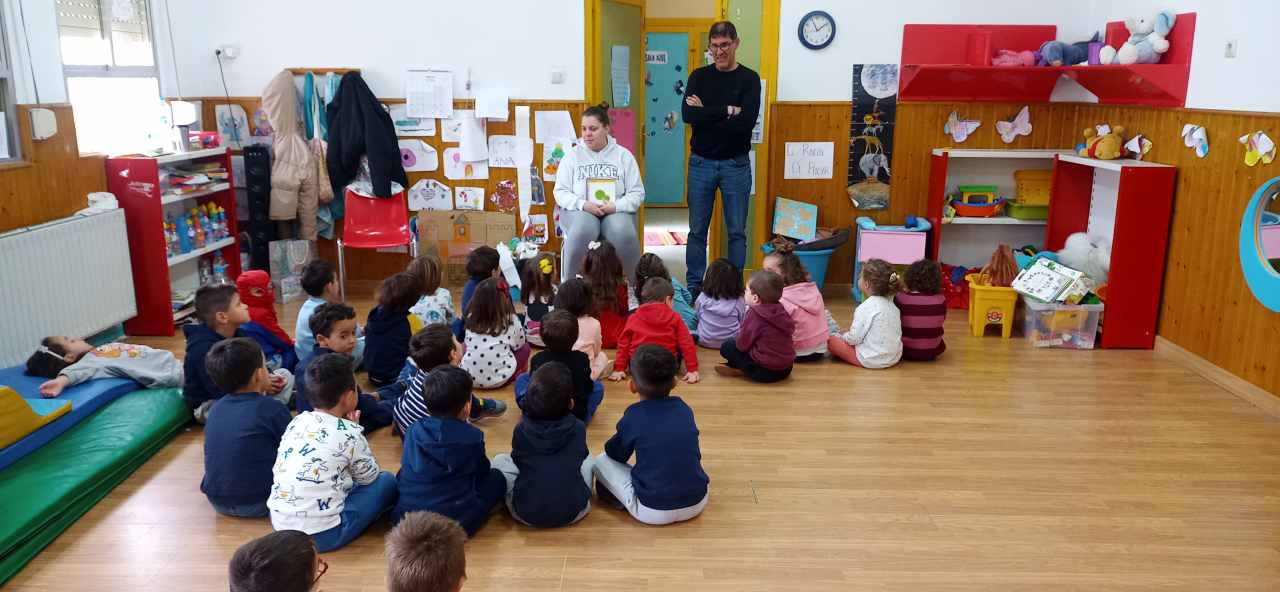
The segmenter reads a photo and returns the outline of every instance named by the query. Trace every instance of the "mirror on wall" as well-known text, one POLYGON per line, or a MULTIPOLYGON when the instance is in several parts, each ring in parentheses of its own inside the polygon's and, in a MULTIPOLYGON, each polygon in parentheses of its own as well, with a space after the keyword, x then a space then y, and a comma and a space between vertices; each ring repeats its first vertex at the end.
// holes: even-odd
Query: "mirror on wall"
POLYGON ((1266 182, 1255 191, 1246 208, 1241 224, 1239 245, 1242 271, 1251 290, 1260 303, 1273 311, 1280 312, 1280 198, 1280 176, 1266 182))

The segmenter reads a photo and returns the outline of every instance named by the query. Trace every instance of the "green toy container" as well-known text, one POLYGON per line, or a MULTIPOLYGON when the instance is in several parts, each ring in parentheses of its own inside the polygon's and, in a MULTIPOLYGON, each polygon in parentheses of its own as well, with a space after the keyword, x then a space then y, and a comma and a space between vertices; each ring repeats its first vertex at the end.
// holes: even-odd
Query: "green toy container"
POLYGON ((1010 217, 1022 220, 1044 220, 1048 219, 1049 205, 1032 205, 1011 201, 1007 203, 1006 212, 1010 217))

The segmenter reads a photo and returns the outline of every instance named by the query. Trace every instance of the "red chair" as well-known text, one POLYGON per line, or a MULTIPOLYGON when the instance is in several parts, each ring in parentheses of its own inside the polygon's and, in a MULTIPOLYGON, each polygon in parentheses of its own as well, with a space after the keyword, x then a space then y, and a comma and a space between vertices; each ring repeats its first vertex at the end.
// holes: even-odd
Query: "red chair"
POLYGON ((348 187, 344 193, 345 211, 341 238, 337 240, 341 294, 345 302, 345 279, 346 281, 344 247, 374 249, 407 246, 412 257, 417 257, 417 245, 410 227, 408 213, 406 193, 401 191, 388 198, 373 198, 360 195, 348 187))

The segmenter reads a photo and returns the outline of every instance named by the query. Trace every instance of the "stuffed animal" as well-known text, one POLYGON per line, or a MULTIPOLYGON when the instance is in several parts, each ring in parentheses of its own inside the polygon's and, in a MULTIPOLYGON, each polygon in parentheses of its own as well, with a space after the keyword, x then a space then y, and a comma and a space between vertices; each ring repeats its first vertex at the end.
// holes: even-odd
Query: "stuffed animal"
POLYGON ((1099 59, 1102 64, 1149 64, 1158 63, 1162 55, 1169 50, 1169 43, 1166 38, 1175 24, 1176 17, 1173 13, 1165 11, 1148 18, 1131 18, 1125 20, 1125 25, 1130 33, 1129 39, 1118 49, 1106 45, 1101 49, 1099 59))
POLYGON ((1069 66, 1089 62, 1089 43, 1097 43, 1100 39, 1099 34, 1095 32, 1094 36, 1090 40, 1068 44, 1060 41, 1046 41, 1039 50, 1040 57, 1038 65, 1045 66, 1069 66))
POLYGON ((1020 51, 1016 51, 1005 49, 1000 49, 992 60, 991 65, 1007 67, 1014 66, 1035 66, 1040 59, 1039 53, 1028 50, 1020 51))
POLYGON ((1061 264, 1084 273, 1097 284, 1107 283, 1109 271, 1111 254, 1111 245, 1104 237, 1077 232, 1069 236, 1065 242, 1064 247, 1057 252, 1058 259, 1061 264))
POLYGON ((1112 127, 1109 133, 1100 136, 1097 129, 1091 127, 1084 130, 1085 144, 1078 151, 1079 156, 1107 160, 1120 158, 1124 153, 1125 140, 1123 136, 1124 127, 1112 127))

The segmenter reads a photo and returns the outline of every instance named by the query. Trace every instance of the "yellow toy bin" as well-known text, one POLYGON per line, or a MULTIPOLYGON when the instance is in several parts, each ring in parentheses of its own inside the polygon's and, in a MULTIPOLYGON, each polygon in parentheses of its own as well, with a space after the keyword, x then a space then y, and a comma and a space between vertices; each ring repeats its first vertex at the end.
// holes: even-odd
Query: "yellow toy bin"
POLYGON ((1019 170, 1014 172, 1014 176, 1016 184, 1016 200, 1020 203, 1027 206, 1038 205, 1048 205, 1050 201, 1052 170, 1019 170))
POLYGON ((1015 321, 1016 308, 1019 295, 1012 288, 989 286, 987 278, 978 273, 972 273, 965 276, 969 286, 969 299, 968 322, 973 336, 980 337, 984 335, 987 325, 994 324, 1001 326, 1001 338, 1010 339, 1015 321))
POLYGON ((1027 298, 1026 303, 1027 308, 1024 329, 1025 336, 1036 347, 1051 347, 1071 349, 1094 349, 1104 304, 1069 305, 1058 303, 1043 303, 1027 298))

